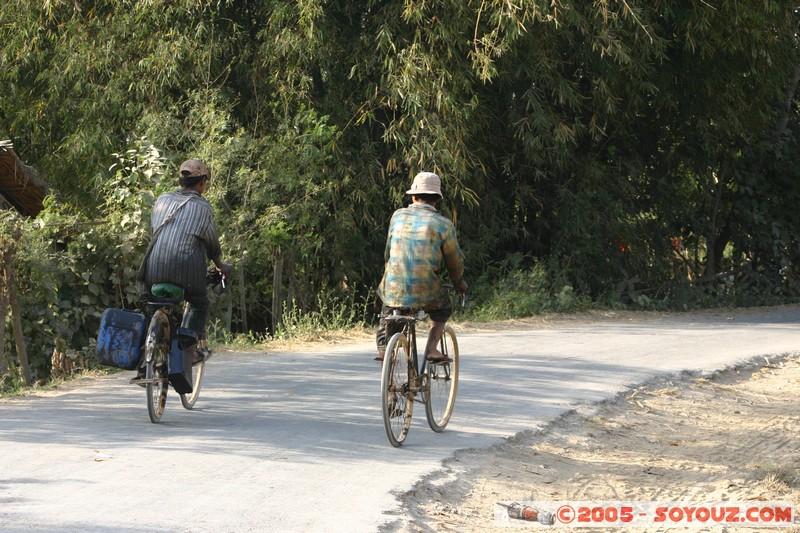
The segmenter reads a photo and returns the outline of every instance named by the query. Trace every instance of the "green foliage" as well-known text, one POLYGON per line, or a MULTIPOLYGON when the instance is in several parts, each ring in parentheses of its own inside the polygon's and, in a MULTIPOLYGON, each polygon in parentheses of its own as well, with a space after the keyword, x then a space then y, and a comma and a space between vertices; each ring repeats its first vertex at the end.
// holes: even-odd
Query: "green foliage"
POLYGON ((275 337, 281 339, 317 340, 323 333, 331 331, 339 331, 354 327, 359 327, 371 322, 369 315, 370 306, 367 300, 358 300, 355 292, 351 292, 343 297, 333 293, 324 293, 318 294, 315 310, 308 312, 301 311, 297 305, 284 307, 284 322, 276 332, 275 337))
MULTIPOLYGON (((317 116, 315 112, 301 110, 289 124, 282 125, 269 138, 259 142, 251 141, 252 149, 239 154, 232 153, 230 157, 248 165, 229 177, 225 201, 228 205, 237 206, 232 218, 221 217, 219 222, 223 231, 237 236, 236 246, 247 254, 247 279, 255 290, 248 291, 254 304, 270 299, 272 291, 272 280, 263 276, 264 269, 283 254, 291 255, 293 272, 297 278, 315 279, 322 269, 320 263, 325 257, 321 253, 324 242, 333 245, 336 241, 336 235, 328 235, 326 228, 330 228, 337 214, 334 194, 335 184, 324 171, 329 146, 335 136, 335 130, 326 124, 326 118, 317 116)), ((314 286, 325 288, 329 282, 324 279, 314 280, 314 286)), ((314 295, 305 293, 298 297, 307 306, 307 298, 314 295)))
MULTIPOLYGON (((149 214, 155 193, 163 174, 163 161, 156 149, 144 141, 137 141, 136 147, 123 154, 114 154, 113 178, 102 183, 101 195, 106 201, 99 208, 98 216, 92 221, 49 198, 45 209, 36 220, 9 219, 22 227, 14 244, 20 306, 23 310, 23 327, 30 363, 38 380, 49 376, 50 359, 56 346, 74 358, 92 344, 97 335, 100 316, 106 307, 137 308, 138 304, 134 281, 149 235, 149 214)), ((91 366, 95 356, 92 349, 84 354, 91 366)))
POLYGON ((537 262, 529 267, 524 266, 525 258, 518 256, 511 256, 507 273, 483 277, 481 281, 472 286, 469 292, 469 311, 467 315, 470 319, 480 321, 523 317, 550 312, 568 313, 585 309, 591 307, 591 301, 586 297, 579 296, 569 283, 564 272, 550 271, 542 264, 537 262))
MULTIPOLYGON (((799 132, 796 93, 800 71, 794 4, 783 1, 653 1, 597 2, 522 0, 517 2, 326 0, 35 2, 8 0, 0 24, 0 138, 12 138, 18 151, 57 190, 46 211, 26 232, 19 259, 33 324, 46 328, 38 338, 60 337, 76 347, 88 339, 103 305, 132 306, 131 279, 147 240, 147 216, 154 195, 170 186, 177 162, 192 156, 207 160, 213 171, 208 197, 215 207, 226 257, 237 265, 230 293, 213 312, 226 330, 258 337, 272 333, 272 310, 285 306, 287 325, 327 320, 332 301, 367 298, 380 277, 386 228, 392 211, 402 204, 412 175, 421 170, 438 171, 444 180, 444 212, 454 220, 467 258, 467 277, 478 281, 474 299, 489 314, 569 310, 595 304, 677 309, 701 305, 787 301, 800 297, 799 132)), ((42 345, 36 368, 46 367, 47 348, 42 345)))
POLYGON ((234 333, 219 320, 214 320, 208 326, 208 344, 214 348, 222 348, 232 350, 253 349, 257 347, 262 347, 271 340, 269 336, 253 332, 241 333, 234 333))

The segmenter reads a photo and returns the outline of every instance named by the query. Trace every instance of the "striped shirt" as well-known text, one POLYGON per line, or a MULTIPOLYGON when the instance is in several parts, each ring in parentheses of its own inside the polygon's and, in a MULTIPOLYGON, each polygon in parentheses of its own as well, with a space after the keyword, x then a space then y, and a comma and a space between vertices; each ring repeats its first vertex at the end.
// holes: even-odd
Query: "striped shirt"
POLYGON ((154 233, 171 213, 175 213, 171 221, 167 222, 160 231, 147 262, 146 273, 147 283, 168 282, 182 286, 188 295, 197 294, 205 294, 207 258, 211 260, 221 257, 221 249, 213 217, 213 209, 210 203, 196 191, 179 189, 162 195, 156 200, 151 216, 151 226, 154 233), (184 201, 188 202, 178 209, 184 201))
POLYGON ((440 278, 447 271, 453 284, 458 286, 462 280, 464 269, 464 256, 458 244, 455 228, 451 221, 439 213, 433 205, 417 202, 406 208, 397 209, 392 216, 385 250, 385 271, 377 293, 388 307, 438 307, 436 303, 447 297, 440 278))

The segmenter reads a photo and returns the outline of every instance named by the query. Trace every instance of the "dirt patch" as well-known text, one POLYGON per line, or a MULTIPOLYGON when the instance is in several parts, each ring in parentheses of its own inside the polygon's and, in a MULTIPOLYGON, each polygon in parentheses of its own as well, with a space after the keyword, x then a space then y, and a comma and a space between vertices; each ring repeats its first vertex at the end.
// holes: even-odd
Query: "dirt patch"
MULTIPOLYGON (((521 434, 487 450, 464 450, 446 463, 443 471, 430 476, 401 497, 408 519, 392 524, 395 531, 448 531, 469 532, 508 531, 508 527, 495 522, 496 502, 590 501, 687 502, 720 501, 793 502, 796 515, 800 502, 800 362, 795 357, 775 364, 765 360, 762 367, 723 371, 709 379, 688 377, 677 380, 659 382, 624 393, 613 400, 565 415, 540 432, 521 434)), ((750 528, 723 528, 719 526, 705 531, 756 531, 750 528)), ((608 527, 600 529, 579 528, 575 531, 607 531, 608 527)), ((800 531, 798 526, 773 531, 800 531)))

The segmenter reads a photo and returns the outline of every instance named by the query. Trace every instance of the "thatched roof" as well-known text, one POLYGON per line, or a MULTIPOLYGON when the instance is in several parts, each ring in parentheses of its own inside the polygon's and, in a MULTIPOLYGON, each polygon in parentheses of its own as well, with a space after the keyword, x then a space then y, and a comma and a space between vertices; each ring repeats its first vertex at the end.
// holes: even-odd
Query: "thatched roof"
POLYGON ((0 209, 15 209, 24 216, 36 216, 43 208, 43 201, 49 191, 45 183, 38 178, 34 169, 24 164, 14 152, 12 144, 8 141, 0 141, 0 209))

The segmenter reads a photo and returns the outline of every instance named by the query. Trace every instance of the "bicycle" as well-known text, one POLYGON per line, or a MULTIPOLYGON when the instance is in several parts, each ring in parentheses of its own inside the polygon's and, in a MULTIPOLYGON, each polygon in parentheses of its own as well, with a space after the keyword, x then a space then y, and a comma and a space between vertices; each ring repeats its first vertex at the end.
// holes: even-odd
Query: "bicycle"
POLYGON ((381 374, 382 410, 385 430, 389 441, 395 447, 402 445, 410 428, 414 401, 425 404, 427 421, 432 431, 441 432, 447 426, 454 408, 458 388, 459 358, 458 344, 454 330, 450 325, 446 325, 439 344, 440 352, 451 360, 439 363, 430 363, 424 358, 419 362, 416 339, 416 323, 425 320, 427 315, 423 310, 406 309, 393 309, 391 314, 381 316, 385 321, 400 321, 403 325, 402 331, 394 334, 387 344, 381 374))
MULTIPOLYGON (((183 312, 175 312, 175 308, 183 303, 183 287, 169 283, 157 283, 152 286, 149 294, 145 295, 143 303, 147 327, 145 335, 144 351, 145 379, 134 379, 130 382, 146 387, 148 415, 152 423, 158 423, 165 409, 168 390, 170 383, 180 396, 182 406, 189 411, 193 408, 199 396, 205 365, 210 355, 204 339, 198 340, 194 331, 180 327, 183 312), (177 346, 183 352, 195 345, 195 351, 207 354, 197 362, 189 360, 188 355, 183 358, 170 359, 170 352, 177 346)), ((219 284, 225 289, 225 276, 218 272, 209 270, 208 284, 214 286, 219 284)))

